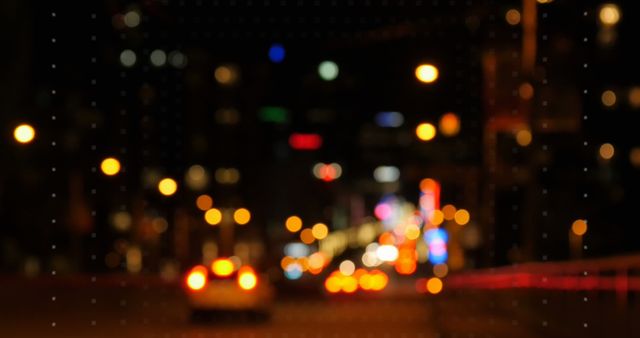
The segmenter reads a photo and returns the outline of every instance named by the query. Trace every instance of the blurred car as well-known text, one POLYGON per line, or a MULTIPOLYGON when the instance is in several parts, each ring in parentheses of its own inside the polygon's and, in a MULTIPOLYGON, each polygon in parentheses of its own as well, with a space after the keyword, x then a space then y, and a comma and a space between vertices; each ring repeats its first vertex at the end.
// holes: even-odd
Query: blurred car
POLYGON ((213 261, 210 268, 200 265, 193 267, 187 274, 185 278, 185 288, 188 300, 192 313, 192 317, 200 315, 204 313, 216 311, 233 313, 242 312, 257 316, 256 318, 267 318, 269 314, 274 292, 272 287, 267 278, 260 277, 253 268, 247 265, 237 268, 231 259, 220 258, 213 261))

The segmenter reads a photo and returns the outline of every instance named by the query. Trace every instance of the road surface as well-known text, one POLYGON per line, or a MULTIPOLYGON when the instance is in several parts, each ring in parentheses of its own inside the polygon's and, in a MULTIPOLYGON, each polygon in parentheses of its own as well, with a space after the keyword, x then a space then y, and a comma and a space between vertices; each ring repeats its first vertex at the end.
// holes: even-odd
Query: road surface
POLYGON ((211 320, 193 322, 189 320, 189 311, 180 290, 171 285, 131 285, 124 281, 119 285, 104 286, 94 285, 46 285, 14 282, 4 284, 0 293, 0 337, 150 337, 317 338, 414 338, 547 337, 640 337, 640 302, 634 294, 624 303, 619 302, 614 295, 607 294, 547 291, 496 291, 464 290, 448 291, 436 296, 417 295, 410 292, 388 295, 329 298, 319 294, 281 295, 273 308, 271 318, 265 322, 247 320, 239 315, 215 317, 211 320))

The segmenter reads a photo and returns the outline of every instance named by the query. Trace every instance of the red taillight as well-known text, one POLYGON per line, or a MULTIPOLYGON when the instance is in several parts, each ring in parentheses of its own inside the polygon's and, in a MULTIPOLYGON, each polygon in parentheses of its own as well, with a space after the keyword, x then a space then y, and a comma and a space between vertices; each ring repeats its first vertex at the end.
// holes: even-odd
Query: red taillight
POLYGON ((186 278, 186 284, 188 288, 194 291, 201 290, 206 285, 207 281, 207 269, 203 266, 196 266, 189 272, 186 278))
POLYGON ((238 277, 238 284, 242 289, 246 290, 250 290, 254 289, 257 285, 258 280, 256 275, 254 271, 249 267, 242 267, 239 272, 238 277))

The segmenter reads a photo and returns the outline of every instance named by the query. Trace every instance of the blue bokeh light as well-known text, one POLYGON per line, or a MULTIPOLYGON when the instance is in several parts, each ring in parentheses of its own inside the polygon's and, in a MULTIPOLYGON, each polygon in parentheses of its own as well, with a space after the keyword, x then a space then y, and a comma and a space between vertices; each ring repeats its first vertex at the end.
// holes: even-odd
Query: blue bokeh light
POLYGON ((280 63, 284 60, 285 56, 285 51, 284 47, 280 44, 275 43, 271 46, 269 50, 269 58, 272 62, 276 63, 280 63))

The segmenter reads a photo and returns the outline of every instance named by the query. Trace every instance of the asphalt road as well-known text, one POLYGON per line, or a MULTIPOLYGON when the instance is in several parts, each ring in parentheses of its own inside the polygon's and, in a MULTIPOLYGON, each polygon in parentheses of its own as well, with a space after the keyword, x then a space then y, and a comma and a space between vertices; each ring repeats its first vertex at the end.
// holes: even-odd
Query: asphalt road
POLYGON ((321 338, 382 337, 386 338, 475 337, 640 337, 640 301, 631 296, 624 305, 611 294, 539 291, 449 291, 437 296, 416 295, 410 292, 343 298, 328 298, 318 294, 281 295, 273 308, 271 319, 264 321, 253 321, 236 314, 221 316, 217 314, 204 321, 193 322, 189 320, 189 311, 179 289, 171 286, 129 285, 125 282, 116 286, 66 285, 45 286, 20 283, 4 283, 0 292, 0 337, 186 337, 321 338))

